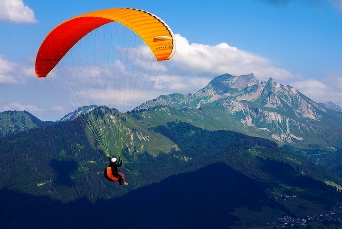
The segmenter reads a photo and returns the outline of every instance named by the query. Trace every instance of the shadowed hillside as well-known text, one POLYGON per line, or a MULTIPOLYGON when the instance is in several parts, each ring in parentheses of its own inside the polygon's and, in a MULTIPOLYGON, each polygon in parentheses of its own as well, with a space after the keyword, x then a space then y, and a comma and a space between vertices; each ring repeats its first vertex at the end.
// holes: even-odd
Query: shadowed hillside
POLYGON ((120 198, 109 200, 100 200, 95 203, 91 203, 85 199, 81 199, 65 204, 58 202, 46 197, 36 197, 8 190, 0 191, 2 226, 6 228, 52 228, 113 228, 114 224, 118 228, 224 228, 239 222, 239 217, 232 215, 234 208, 245 207, 250 211, 260 211, 264 207, 272 208, 278 214, 284 213, 279 208, 278 204, 273 201, 269 200, 262 187, 255 181, 233 170, 225 164, 219 163, 207 167, 198 171, 171 177, 157 184, 138 189, 120 198))
MULTIPOLYGON (((150 228, 227 228, 267 225, 267 223, 278 222, 278 218, 283 216, 296 217, 301 216, 285 204, 270 197, 266 192, 266 185, 246 176, 223 163, 215 163, 202 169, 170 177, 161 182, 138 189, 118 198, 109 200, 99 200, 93 203, 84 198, 65 204, 47 197, 39 197, 8 190, 0 190, 1 212, 1 226, 8 229, 15 228, 70 228, 150 228)), ((332 199, 336 195, 326 186, 322 185, 311 179, 305 178, 306 182, 300 185, 303 189, 310 188, 316 188, 332 199)), ((308 198, 312 201, 323 202, 320 196, 314 194, 310 196, 301 198, 308 198)))

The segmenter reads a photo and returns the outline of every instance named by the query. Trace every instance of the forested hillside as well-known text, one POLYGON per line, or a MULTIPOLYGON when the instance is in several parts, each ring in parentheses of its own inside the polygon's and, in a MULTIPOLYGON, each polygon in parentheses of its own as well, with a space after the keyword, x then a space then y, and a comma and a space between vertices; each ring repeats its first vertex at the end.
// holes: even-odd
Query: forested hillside
MULTIPOLYGON (((77 210, 76 218, 68 218, 68 214, 62 214, 59 219, 73 225, 84 214, 79 208, 100 208, 114 204, 119 204, 123 212, 121 224, 125 225, 128 218, 124 212, 142 215, 127 225, 133 226, 142 223, 146 223, 153 215, 160 219, 150 224, 152 229, 162 226, 168 214, 175 216, 183 215, 172 225, 177 226, 186 219, 187 224, 182 225, 194 226, 199 222, 207 225, 210 222, 193 220, 205 213, 215 218, 218 226, 222 223, 229 225, 265 225, 276 220, 285 215, 302 219, 308 215, 314 215, 335 209, 342 201, 341 193, 335 191, 341 188, 341 178, 297 153, 289 147, 281 147, 269 140, 250 136, 230 131, 210 131, 177 121, 149 129, 164 136, 178 146, 169 152, 160 152, 156 157, 147 152, 135 152, 123 151, 124 165, 121 171, 125 173, 129 186, 124 187, 108 182, 103 176, 103 169, 108 163, 103 153, 89 142, 89 137, 81 126, 75 121, 71 121, 23 132, 0 140, 1 155, 0 160, 0 167, 3 175, 0 180, 2 198, 8 207, 2 207, 1 211, 10 219, 14 217, 15 206, 21 207, 22 198, 33 201, 42 202, 44 206, 54 209, 77 210), (47 201, 46 197, 50 197, 52 201, 47 201), (262 218, 257 217, 262 214, 262 218)), ((29 219, 25 216, 18 218, 18 223, 23 223, 27 220, 35 225, 41 225, 42 221, 38 220, 31 213, 29 219)), ((88 218, 84 223, 95 223, 95 218, 88 218)), ((40 208, 34 208, 38 216, 42 213, 40 208)), ((52 222, 47 219, 43 223, 52 222)))
POLYGON ((34 128, 41 127, 53 124, 53 122, 46 121, 46 122, 40 120, 36 117, 26 111, 5 111, 0 113, 0 138, 21 132, 30 129, 34 128))

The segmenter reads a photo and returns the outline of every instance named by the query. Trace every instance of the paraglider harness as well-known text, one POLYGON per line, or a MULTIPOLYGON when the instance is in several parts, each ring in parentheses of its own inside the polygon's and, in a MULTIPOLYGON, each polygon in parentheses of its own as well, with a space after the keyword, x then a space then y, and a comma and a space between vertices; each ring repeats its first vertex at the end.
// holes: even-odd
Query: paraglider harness
POLYGON ((108 157, 110 164, 105 168, 104 173, 105 178, 113 182, 118 182, 116 181, 122 182, 118 180, 120 179, 120 177, 118 173, 118 167, 121 167, 122 163, 122 160, 119 156, 119 160, 118 163, 114 162, 112 162, 110 157, 108 157))
POLYGON ((105 178, 113 182, 117 182, 119 179, 118 175, 115 176, 113 173, 112 167, 108 166, 105 169, 104 174, 105 178))

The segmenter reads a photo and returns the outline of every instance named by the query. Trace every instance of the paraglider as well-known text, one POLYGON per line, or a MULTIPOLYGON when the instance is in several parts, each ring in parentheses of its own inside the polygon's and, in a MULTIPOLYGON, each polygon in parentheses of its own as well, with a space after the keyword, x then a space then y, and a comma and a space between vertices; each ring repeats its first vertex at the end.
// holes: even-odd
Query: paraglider
MULTIPOLYGON (((173 55, 175 51, 175 42, 173 33, 166 23, 156 16, 146 11, 130 8, 113 8, 107 9, 99 10, 83 14, 69 19, 63 22, 53 29, 50 32, 42 42, 36 56, 35 67, 35 73, 38 78, 46 78, 49 74, 72 49, 79 42, 91 32, 107 24, 116 22, 126 27, 131 30, 140 37, 153 54, 155 58, 155 62, 169 60, 173 55)), ((100 128, 96 129, 97 123, 94 123, 96 118, 83 116, 82 126, 87 126, 97 144, 102 150, 110 161, 110 165, 105 170, 104 174, 106 178, 114 182, 118 181, 122 185, 127 185, 123 174, 119 172, 117 168, 122 166, 122 161, 120 157, 121 152, 118 153, 119 159, 118 163, 115 157, 110 157, 111 152, 108 148, 108 141, 102 139, 108 138, 107 134, 103 134, 104 130, 100 128)), ((106 124, 106 128, 109 128, 114 133, 114 127, 106 124)), ((123 139, 121 133, 118 133, 119 140, 123 139)), ((73 96, 75 97, 78 95, 72 90, 73 96)), ((123 150, 122 147, 118 147, 118 151, 123 150)), ((81 79, 87 81, 86 77, 81 79)))
POLYGON ((171 59, 175 49, 173 34, 170 28, 160 19, 156 16, 145 11, 129 8, 115 8, 111 9, 108 9, 96 11, 80 15, 70 19, 60 24, 49 33, 41 45, 37 54, 35 65, 36 77, 46 77, 50 71, 54 68, 67 52, 81 39, 90 32, 110 22, 117 22, 122 24, 129 28, 139 35, 151 50, 158 61, 171 59))
POLYGON ((117 182, 118 181, 120 185, 127 185, 129 184, 125 181, 125 177, 124 174, 118 171, 118 167, 121 167, 122 165, 122 159, 119 157, 118 163, 117 160, 114 156, 113 158, 109 157, 108 158, 108 159, 110 163, 105 169, 104 174, 105 178, 113 182, 117 182))

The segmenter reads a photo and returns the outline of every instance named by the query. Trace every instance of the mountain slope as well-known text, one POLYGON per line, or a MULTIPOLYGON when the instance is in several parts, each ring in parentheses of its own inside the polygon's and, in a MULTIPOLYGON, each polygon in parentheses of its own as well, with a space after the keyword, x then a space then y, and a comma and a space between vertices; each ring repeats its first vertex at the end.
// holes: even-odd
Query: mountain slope
MULTIPOLYGON (((103 177, 103 169, 108 162, 103 152, 95 147, 89 139, 89 135, 85 131, 78 123, 74 122, 64 122, 48 127, 22 132, 14 136, 1 139, 0 144, 1 152, 0 165, 3 176, 0 180, 0 187, 26 192, 37 195, 47 194, 52 197, 66 201, 83 196, 93 199, 108 195, 112 197, 113 193, 109 194, 107 189, 109 185, 103 177), (94 187, 86 190, 85 186, 94 187)), ((142 140, 134 137, 131 141, 133 151, 129 150, 130 144, 126 145, 122 155, 124 159, 124 171, 130 184, 128 189, 120 189, 114 196, 120 195, 129 190, 144 186, 151 183, 160 181, 171 175, 191 170, 195 170, 214 162, 224 160, 232 155, 237 155, 245 152, 245 158, 238 159, 243 161, 247 160, 249 164, 257 158, 268 158, 288 164, 319 180, 330 180, 335 183, 340 183, 339 178, 318 166, 314 166, 307 158, 297 156, 289 151, 282 151, 275 143, 265 139, 253 137, 230 131, 210 131, 196 127, 184 122, 172 122, 149 129, 146 133, 150 136, 160 136, 156 139, 167 139, 167 146, 160 141, 158 148, 166 148, 170 147, 169 151, 161 152, 154 157, 145 147, 143 151, 138 147, 142 140)), ((237 162, 230 165, 235 169, 240 170, 255 179, 259 179, 257 175, 263 173, 261 167, 249 167, 246 171, 241 170, 241 163, 237 162)), ((146 124, 139 126, 130 127, 131 123, 126 118, 127 128, 143 129, 146 124)), ((230 161, 235 162, 235 157, 230 161)))
POLYGON ((60 122, 67 121, 72 121, 78 118, 83 115, 85 115, 97 108, 97 106, 95 105, 90 105, 92 106, 87 106, 81 107, 75 110, 75 111, 68 114, 63 117, 59 120, 60 122))
MULTIPOLYGON (((329 221, 329 225, 341 225, 337 218, 342 215, 338 209, 339 205, 335 203, 341 200, 341 194, 334 191, 321 183, 306 177, 299 178, 296 186, 302 190, 296 193, 290 190, 282 193, 269 193, 265 187, 269 189, 278 188, 275 183, 266 184, 238 172, 225 163, 215 163, 193 172, 189 172, 167 178, 159 183, 140 188, 121 197, 109 200, 100 199, 93 203, 83 198, 64 204, 59 201, 44 197, 33 196, 8 190, 0 190, 0 197, 1 205, 0 211, 3 218, 2 226, 6 228, 24 228, 28 225, 35 228, 111 228, 113 224, 108 224, 107 218, 115 219, 115 226, 121 228, 228 228, 236 228, 259 227, 270 225, 282 227, 286 223, 293 221, 294 226, 298 226, 304 222, 308 225, 311 223, 320 224, 326 217, 320 219, 319 215, 324 215, 331 210, 332 214, 329 221), (31 207, 29 212, 25 211, 26 207, 31 207)), ((283 173, 292 172, 291 168, 287 168, 283 173)))
POLYGON ((53 122, 46 121, 42 121, 37 118, 28 112, 26 111, 5 111, 0 113, 0 138, 14 134, 23 131, 34 128, 41 127, 53 124, 53 122))
MULTIPOLYGON (((239 76, 224 75, 214 79, 208 86, 193 95, 176 94, 163 96, 148 102, 132 112, 121 113, 114 109, 94 106, 81 108, 54 125, 30 129, 0 139, 0 197, 3 204, 0 208, 6 228, 22 228, 28 224, 46 228, 45 224, 49 224, 51 228, 76 228, 81 225, 108 228, 108 221, 97 220, 114 216, 111 210, 120 207, 120 212, 115 214, 117 225, 128 228, 144 225, 149 228, 197 228, 202 226, 219 228, 236 227, 266 226, 270 223, 279 227, 292 220, 299 224, 305 222, 323 224, 316 216, 339 209, 342 199, 340 191, 342 187, 340 159, 341 139, 340 123, 341 113, 320 106, 291 87, 278 84, 271 79, 266 82, 259 82, 253 75, 239 76), (122 150, 123 165, 121 169, 130 185, 124 188, 104 179, 103 170, 108 163, 105 153, 98 146, 103 142, 112 155, 122 150), (312 147, 313 151, 322 149, 333 151, 333 162, 326 154, 313 161, 315 154, 309 151, 277 143, 291 143, 296 146, 312 147), (27 209, 30 205, 32 210, 29 214, 18 214, 18 209, 27 209), (92 130, 101 135, 99 142, 92 130), (315 222, 309 222, 308 216, 315 218, 315 222), (329 162, 333 167, 327 169, 329 162), (34 202, 42 204, 32 206, 34 202), (102 209, 111 209, 104 213, 102 209), (57 210, 51 212, 45 209, 57 210)), ((328 224, 341 224, 337 219, 331 219, 328 224)), ((334 212, 339 218, 341 212, 334 212)))
MULTIPOLYGON (((185 117, 175 117, 174 120, 181 118, 181 120, 186 121, 191 117, 191 124, 208 129, 217 129, 232 130, 255 136, 264 137, 275 140, 281 143, 288 143, 297 145, 303 147, 311 147, 314 145, 319 145, 324 148, 336 150, 342 147, 342 139, 340 134, 342 131, 342 113, 322 106, 307 97, 291 86, 287 86, 274 82, 271 78, 266 82, 258 81, 253 74, 238 76, 234 76, 226 74, 215 78, 204 88, 193 94, 181 95, 183 94, 176 94, 164 95, 143 104, 134 110, 147 112, 159 106, 167 106, 175 108, 182 111, 185 117)), ((151 114, 145 114, 146 117, 151 114)))
POLYGON ((319 103, 320 106, 321 104, 321 106, 326 108, 329 109, 340 112, 342 112, 342 108, 337 105, 331 101, 323 103, 319 103))
MULTIPOLYGON (((123 187, 104 179, 103 170, 108 163, 103 152, 95 147, 88 132, 76 121, 61 122, 51 126, 33 129, 0 139, 0 168, 3 175, 0 179, 0 197, 3 204, 0 208, 2 215, 6 216, 3 222, 6 228, 17 228, 28 223, 39 226, 47 224, 54 228, 75 228, 81 225, 103 225, 105 229, 108 222, 97 221, 99 214, 101 219, 113 216, 111 210, 104 213, 100 209, 121 209, 115 215, 119 220, 117 224, 128 228, 143 224, 150 228, 182 227, 186 228, 214 224, 216 229, 225 226, 264 226, 286 215, 296 219, 324 213, 342 202, 341 193, 335 191, 342 183, 341 178, 287 148, 279 147, 276 143, 266 139, 248 136, 237 132, 221 130, 217 131, 200 128, 181 121, 176 121, 153 125, 137 113, 122 114, 104 107, 98 107, 88 114, 100 118, 104 122, 109 118, 128 133, 146 133, 144 140, 134 137, 123 151, 124 167, 120 169, 125 175, 130 185, 123 187), (167 139, 167 145, 160 142, 158 148, 170 148, 166 151, 153 155, 146 148, 134 147, 148 141, 149 136, 158 136, 157 139, 167 139), (17 208, 26 209, 32 202, 39 203, 34 205, 29 214, 18 214, 17 208), (128 150, 131 143, 133 151, 128 150), (213 223, 209 218, 216 219, 213 223), (62 212, 56 215, 55 211, 62 212)), ((173 115, 182 115, 179 110, 169 108, 173 115)))

